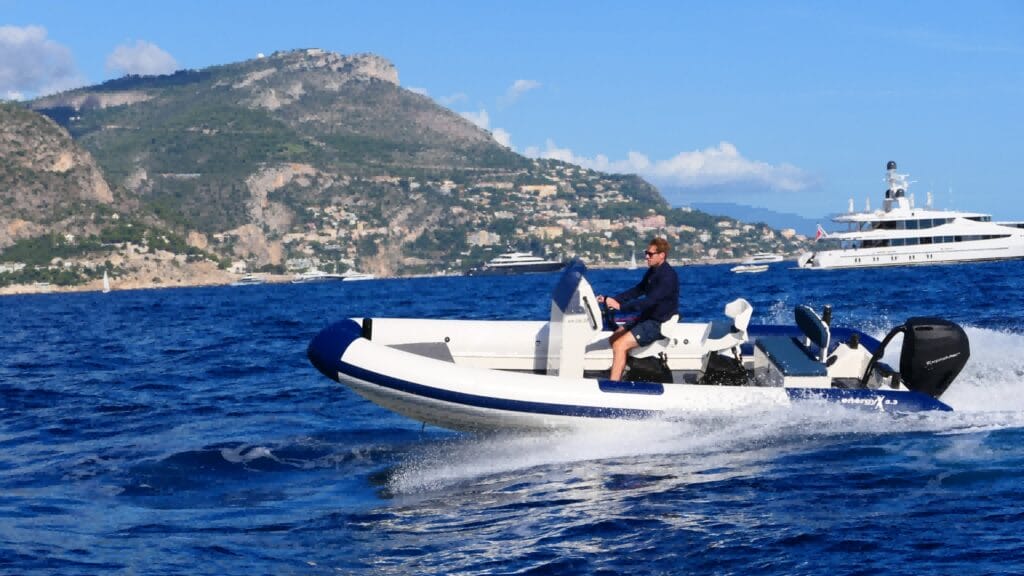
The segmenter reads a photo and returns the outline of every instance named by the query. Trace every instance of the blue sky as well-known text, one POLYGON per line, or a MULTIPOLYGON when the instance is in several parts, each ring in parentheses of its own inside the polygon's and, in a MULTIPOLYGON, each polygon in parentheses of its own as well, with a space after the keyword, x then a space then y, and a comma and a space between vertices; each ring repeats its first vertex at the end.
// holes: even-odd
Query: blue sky
POLYGON ((280 50, 317 47, 345 54, 372 52, 395 63, 402 86, 421 92, 491 131, 499 141, 528 156, 556 157, 608 172, 637 172, 660 187, 674 204, 710 201, 733 201, 816 218, 845 210, 851 196, 860 210, 869 196, 873 207, 880 206, 885 162, 894 159, 910 175, 919 205, 931 190, 937 207, 987 211, 999 219, 1024 219, 1024 1, 933 2, 584 2, 388 1, 95 1, 0 0, 0 98, 25 98, 65 88, 96 83, 128 73, 160 73, 239 61, 280 50))

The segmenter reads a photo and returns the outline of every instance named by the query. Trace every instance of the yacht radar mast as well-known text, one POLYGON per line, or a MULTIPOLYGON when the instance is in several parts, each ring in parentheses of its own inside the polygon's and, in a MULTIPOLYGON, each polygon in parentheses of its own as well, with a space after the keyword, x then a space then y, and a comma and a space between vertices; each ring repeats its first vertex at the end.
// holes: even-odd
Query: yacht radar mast
POLYGON ((895 208, 900 207, 910 209, 909 201, 906 197, 906 191, 909 186, 908 178, 909 174, 900 174, 896 172, 898 166, 894 160, 887 163, 887 174, 886 179, 888 187, 885 193, 885 197, 883 211, 888 212, 895 208))

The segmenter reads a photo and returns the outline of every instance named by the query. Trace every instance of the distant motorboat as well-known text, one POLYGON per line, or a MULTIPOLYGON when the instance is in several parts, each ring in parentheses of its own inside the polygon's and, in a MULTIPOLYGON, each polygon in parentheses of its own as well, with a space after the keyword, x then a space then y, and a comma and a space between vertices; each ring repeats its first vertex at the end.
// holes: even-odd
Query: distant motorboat
POLYGON ((327 273, 319 270, 314 270, 310 271, 304 272, 295 275, 291 281, 293 283, 309 283, 329 281, 337 281, 344 280, 343 275, 327 273))
POLYGON ((730 271, 734 273, 758 273, 767 271, 769 268, 768 264, 741 264, 731 268, 730 271))
POLYGON ((261 276, 257 276, 251 273, 247 273, 231 284, 233 286, 237 286, 260 285, 266 283, 266 279, 261 276))
POLYGON ((778 254, 763 252, 757 253, 744 260, 741 264, 746 265, 758 265, 775 263, 783 261, 783 256, 778 254))
POLYGON ((470 270, 470 275, 501 275, 559 271, 566 267, 566 262, 547 260, 529 253, 521 252, 511 252, 497 256, 481 266, 470 270))
POLYGON ((343 281, 354 281, 367 280, 376 279, 375 275, 367 273, 360 272, 353 270, 349 270, 340 275, 343 281))

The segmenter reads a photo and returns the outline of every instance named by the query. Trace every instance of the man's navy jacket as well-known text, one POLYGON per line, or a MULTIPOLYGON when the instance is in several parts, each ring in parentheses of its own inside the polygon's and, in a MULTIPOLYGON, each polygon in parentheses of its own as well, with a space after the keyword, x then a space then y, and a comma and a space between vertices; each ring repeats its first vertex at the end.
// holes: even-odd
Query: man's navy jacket
POLYGON ((639 312, 638 317, 629 324, 633 326, 645 320, 651 319, 661 322, 665 322, 678 313, 679 289, 679 281, 676 273, 667 261, 655 267, 649 267, 638 285, 614 297, 619 303, 622 311, 631 312, 639 312))

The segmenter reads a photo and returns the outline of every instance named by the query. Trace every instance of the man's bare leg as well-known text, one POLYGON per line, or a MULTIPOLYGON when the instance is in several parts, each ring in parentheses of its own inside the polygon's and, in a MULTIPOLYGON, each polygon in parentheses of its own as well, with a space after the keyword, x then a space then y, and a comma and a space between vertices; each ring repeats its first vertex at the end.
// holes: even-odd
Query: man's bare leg
POLYGON ((613 361, 610 376, 611 380, 620 380, 626 364, 626 358, 628 351, 638 346, 638 344, 632 333, 624 328, 619 327, 612 335, 609 339, 613 353, 613 361))

